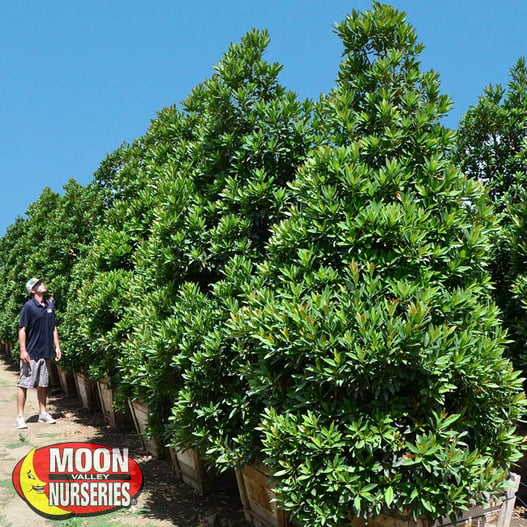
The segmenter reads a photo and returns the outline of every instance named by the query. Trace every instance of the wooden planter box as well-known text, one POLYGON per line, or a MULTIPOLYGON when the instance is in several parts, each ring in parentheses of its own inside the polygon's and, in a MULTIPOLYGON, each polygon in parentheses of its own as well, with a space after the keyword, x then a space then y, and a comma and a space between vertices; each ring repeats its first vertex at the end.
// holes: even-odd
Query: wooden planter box
POLYGON ((74 375, 77 392, 81 403, 82 407, 90 411, 95 411, 101 409, 97 388, 97 383, 89 378, 83 373, 76 372, 74 375))
POLYGON ((0 341, 0 347, 3 354, 4 352, 6 359, 7 359, 14 362, 18 364, 19 361, 18 352, 16 357, 14 356, 13 351, 15 347, 14 343, 10 341, 0 341))
POLYGON ((148 414, 149 412, 147 406, 140 401, 136 400, 128 400, 130 411, 135 428, 139 436, 143 449, 145 450, 154 456, 160 458, 165 457, 165 450, 163 446, 158 444, 155 439, 148 437, 147 430, 148 414))
POLYGON ((78 396, 74 376, 72 373, 67 372, 60 367, 60 365, 57 365, 57 369, 59 384, 62 390, 66 396, 73 398, 78 396))
POLYGON ((425 520, 420 520, 412 521, 385 515, 366 521, 362 519, 354 519, 351 523, 351 527, 509 527, 511 523, 517 490, 518 490, 521 478, 516 474, 511 474, 508 481, 511 488, 502 496, 494 498, 489 498, 486 504, 475 507, 459 515, 455 523, 448 518, 441 519, 430 525, 425 520))
POLYGON ((12 359, 12 351, 15 345, 11 342, 4 341, 0 341, 0 347, 3 353, 10 359, 12 359))
POLYGON ((133 420, 129 408, 125 409, 129 411, 119 412, 114 409, 114 399, 115 391, 111 388, 107 379, 97 382, 97 386, 102 412, 107 423, 114 429, 129 429, 133 427, 133 420))
POLYGON ((258 465, 254 466, 246 466, 242 469, 236 471, 236 477, 241 500, 245 516, 250 523, 256 527, 288 527, 289 524, 286 512, 278 508, 275 502, 271 501, 274 499, 274 493, 263 465, 258 465))
POLYGON ((202 494, 234 488, 236 484, 236 478, 233 471, 228 471, 224 473, 218 473, 215 469, 204 462, 198 452, 192 449, 177 449, 169 448, 170 455, 179 478, 184 482, 202 494))
MULTIPOLYGON (((455 524, 455 527, 470 527, 474 526, 495 527, 509 527, 511 523, 514 510, 515 501, 521 478, 518 474, 511 473, 509 477, 508 482, 510 487, 504 495, 489 499, 485 505, 476 507, 460 515, 455 524)), ((454 525, 449 519, 445 518, 435 523, 433 527, 446 527, 454 525)))
MULTIPOLYGON (((455 523, 448 518, 444 518, 431 524, 424 520, 409 520, 392 516, 382 515, 376 518, 367 520, 355 518, 350 522, 350 527, 510 527, 513 515, 516 493, 520 484, 520 476, 512 473, 508 479, 510 487, 504 495, 496 498, 489 498, 486 504, 473 508, 459 515, 455 523)), ((289 527, 287 512, 280 510, 272 501, 275 496, 263 466, 247 466, 236 472, 238 485, 246 519, 256 527, 289 527)))
POLYGON ((55 388, 60 388, 60 383, 58 371, 58 367, 57 362, 53 359, 51 359, 49 365, 49 387, 50 389, 55 388))

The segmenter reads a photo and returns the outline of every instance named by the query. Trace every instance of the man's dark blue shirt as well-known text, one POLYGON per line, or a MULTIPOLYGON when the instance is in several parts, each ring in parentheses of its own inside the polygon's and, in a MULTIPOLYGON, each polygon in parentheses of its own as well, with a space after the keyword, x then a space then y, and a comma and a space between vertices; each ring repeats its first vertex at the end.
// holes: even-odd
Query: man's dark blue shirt
POLYGON ((56 323, 54 308, 53 303, 46 301, 41 305, 34 297, 24 304, 20 313, 19 327, 26 327, 26 348, 32 360, 46 359, 51 358, 54 345, 53 335, 56 323))

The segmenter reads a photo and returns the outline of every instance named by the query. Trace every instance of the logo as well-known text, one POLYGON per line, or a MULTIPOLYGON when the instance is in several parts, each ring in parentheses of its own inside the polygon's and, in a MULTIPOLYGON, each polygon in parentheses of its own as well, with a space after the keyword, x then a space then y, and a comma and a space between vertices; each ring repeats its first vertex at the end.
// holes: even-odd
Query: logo
POLYGON ((12 474, 12 482, 18 494, 37 513, 47 518, 61 520, 77 515, 94 515, 107 513, 117 509, 132 505, 143 486, 143 475, 140 467, 128 454, 128 449, 110 448, 106 446, 88 443, 61 443, 32 450, 16 464, 12 474))

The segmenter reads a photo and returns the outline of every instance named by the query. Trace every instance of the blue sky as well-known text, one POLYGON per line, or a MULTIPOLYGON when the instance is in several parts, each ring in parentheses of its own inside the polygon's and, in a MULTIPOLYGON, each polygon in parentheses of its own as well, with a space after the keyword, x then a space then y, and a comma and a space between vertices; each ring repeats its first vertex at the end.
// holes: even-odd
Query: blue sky
MULTIPOLYGON (((281 83, 302 97, 315 98, 332 88, 340 59, 341 45, 332 28, 354 9, 364 10, 371 7, 371 2, 363 0, 122 0, 0 0, 0 234, 37 199, 45 186, 59 193, 70 177, 85 185, 90 181, 101 160, 123 142, 130 142, 144 133, 155 113, 163 107, 183 100, 194 86, 211 75, 212 68, 233 41, 237 41, 251 28, 268 29, 272 39, 266 58, 283 64, 281 83)), ((394 0, 391 5, 404 11, 426 48, 422 56, 423 68, 436 70, 441 76, 442 91, 454 100, 454 108, 445 122, 454 128, 469 105, 475 104, 487 84, 508 83, 510 69, 519 57, 527 55, 527 0, 394 0)))

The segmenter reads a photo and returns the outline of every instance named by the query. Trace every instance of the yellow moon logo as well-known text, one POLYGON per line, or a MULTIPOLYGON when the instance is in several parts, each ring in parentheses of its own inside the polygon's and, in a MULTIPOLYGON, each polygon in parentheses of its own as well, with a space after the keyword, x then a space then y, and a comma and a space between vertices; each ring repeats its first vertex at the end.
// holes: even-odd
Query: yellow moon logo
POLYGON ((36 448, 27 454, 22 463, 20 470, 20 488, 24 498, 30 506, 40 513, 49 517, 53 517, 71 515, 71 512, 58 507, 49 505, 48 497, 45 491, 46 483, 38 478, 35 469, 33 459, 36 448))

